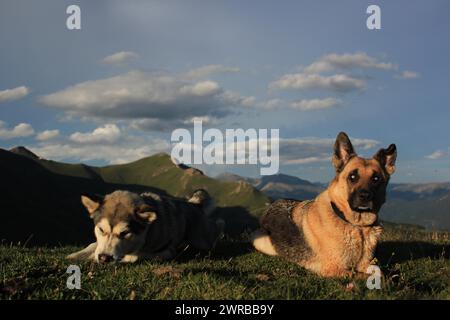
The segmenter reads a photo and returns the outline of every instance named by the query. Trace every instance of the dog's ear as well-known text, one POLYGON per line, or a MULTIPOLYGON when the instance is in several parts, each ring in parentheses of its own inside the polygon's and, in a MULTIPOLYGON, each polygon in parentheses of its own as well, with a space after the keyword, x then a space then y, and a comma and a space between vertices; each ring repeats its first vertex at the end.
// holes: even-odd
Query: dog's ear
POLYGON ((139 206, 135 213, 137 219, 145 223, 151 224, 152 223, 157 219, 156 208, 153 206, 146 204, 142 204, 144 205, 139 206))
POLYGON ((341 171, 350 158, 355 155, 354 149, 350 140, 346 133, 340 132, 337 137, 334 146, 334 150, 332 160, 333 165, 337 172, 341 171))
POLYGON ((91 217, 92 217, 94 212, 99 208, 102 203, 104 199, 102 196, 98 195, 90 195, 84 194, 82 195, 81 196, 81 201, 88 211, 91 217))
POLYGON ((391 144, 387 149, 381 149, 372 157, 375 159, 381 164, 389 175, 392 175, 395 171, 396 167, 395 164, 397 156, 397 149, 395 144, 391 144))

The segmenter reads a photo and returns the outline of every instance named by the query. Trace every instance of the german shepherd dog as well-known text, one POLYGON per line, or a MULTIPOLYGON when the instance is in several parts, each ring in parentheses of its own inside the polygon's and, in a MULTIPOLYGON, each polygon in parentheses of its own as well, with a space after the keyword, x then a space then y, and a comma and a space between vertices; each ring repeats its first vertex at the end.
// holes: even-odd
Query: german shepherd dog
POLYGON ((262 253, 274 256, 279 256, 304 267, 322 276, 329 277, 342 277, 356 275, 361 276, 366 272, 374 256, 374 252, 382 231, 378 216, 379 210, 385 201, 386 189, 390 176, 394 173, 397 153, 394 143, 386 149, 380 149, 370 160, 357 156, 347 135, 341 131, 336 138, 332 160, 336 175, 327 188, 312 201, 278 200, 271 204, 262 217, 260 222, 261 228, 252 235, 253 246, 262 253))
POLYGON ((190 245, 199 250, 209 250, 213 248, 224 227, 223 220, 212 221, 208 216, 214 209, 213 202, 208 193, 203 190, 197 190, 188 200, 165 197, 152 193, 137 194, 133 192, 118 190, 104 197, 81 195, 81 200, 94 222, 95 226, 94 230, 97 241, 81 251, 69 255, 67 259, 76 259, 91 260, 102 263, 115 262, 135 262, 139 260, 150 259, 168 260, 175 257, 178 249, 185 245, 190 245))

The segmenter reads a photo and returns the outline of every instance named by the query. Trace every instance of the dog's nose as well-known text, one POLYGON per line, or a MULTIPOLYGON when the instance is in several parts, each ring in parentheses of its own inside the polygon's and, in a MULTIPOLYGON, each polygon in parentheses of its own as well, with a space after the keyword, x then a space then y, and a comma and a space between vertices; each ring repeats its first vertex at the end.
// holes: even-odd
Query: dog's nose
POLYGON ((367 190, 363 190, 365 189, 358 191, 358 195, 360 199, 360 200, 367 201, 371 200, 373 196, 373 193, 371 191, 367 190))
POLYGON ((112 255, 104 254, 99 254, 98 257, 99 262, 104 263, 108 263, 112 261, 113 261, 113 257, 112 255))

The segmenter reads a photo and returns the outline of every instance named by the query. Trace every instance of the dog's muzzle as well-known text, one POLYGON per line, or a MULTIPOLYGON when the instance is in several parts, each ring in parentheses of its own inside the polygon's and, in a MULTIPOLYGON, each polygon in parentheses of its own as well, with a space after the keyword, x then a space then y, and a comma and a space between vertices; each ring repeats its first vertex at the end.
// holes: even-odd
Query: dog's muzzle
POLYGON ((98 257, 98 261, 101 263, 105 263, 103 264, 109 263, 114 261, 114 257, 112 255, 104 254, 99 254, 98 257))

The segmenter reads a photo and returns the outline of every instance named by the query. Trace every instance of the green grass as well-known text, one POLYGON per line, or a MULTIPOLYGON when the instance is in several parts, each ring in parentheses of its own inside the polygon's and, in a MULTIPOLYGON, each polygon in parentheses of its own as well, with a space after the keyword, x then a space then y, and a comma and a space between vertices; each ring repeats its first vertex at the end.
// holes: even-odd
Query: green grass
POLYGON ((0 247, 0 299, 7 299, 450 299, 450 263, 449 256, 450 246, 449 233, 431 233, 419 228, 388 226, 387 231, 379 247, 378 254, 379 264, 386 276, 382 283, 382 290, 367 290, 364 280, 354 280, 353 290, 346 289, 350 279, 324 279, 300 267, 277 258, 265 256, 256 252, 245 242, 234 240, 223 240, 213 252, 201 255, 186 251, 171 263, 145 262, 132 265, 110 265, 106 266, 89 263, 79 263, 82 272, 81 290, 70 290, 66 288, 67 277, 66 270, 70 263, 64 259, 65 255, 77 249, 73 247, 51 248, 27 248, 4 245, 0 247))

